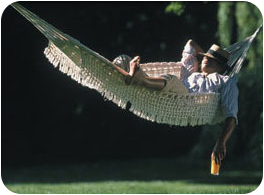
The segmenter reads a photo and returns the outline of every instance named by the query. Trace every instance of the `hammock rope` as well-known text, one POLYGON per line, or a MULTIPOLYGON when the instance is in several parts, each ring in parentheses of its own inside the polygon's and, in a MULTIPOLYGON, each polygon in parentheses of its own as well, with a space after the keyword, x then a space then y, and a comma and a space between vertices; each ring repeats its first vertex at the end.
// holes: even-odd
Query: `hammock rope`
MULTIPOLYGON (((114 68, 112 62, 87 47, 72 37, 60 31, 37 16, 16 2, 11 5, 35 26, 49 41, 48 47, 45 49, 44 53, 50 62, 62 72, 66 74, 79 83, 90 88, 97 90, 105 98, 112 101, 120 107, 125 109, 129 103, 130 107, 129 110, 140 117, 154 122, 180 126, 194 125, 214 124, 220 122, 224 119, 220 107, 220 93, 201 93, 197 94, 191 93, 184 94, 180 93, 160 91, 149 89, 142 86, 134 85, 126 85, 124 81, 124 76, 114 68)), ((182 70, 178 63, 172 62, 158 62, 154 63, 148 63, 140 65, 143 71, 150 76, 158 76, 162 74, 173 74, 180 78, 182 70)), ((228 48, 231 52, 230 66, 236 67, 234 73, 238 72, 246 55, 245 46, 249 44, 247 50, 255 37, 257 33, 252 39, 243 41, 233 45, 228 48), (237 51, 240 51, 241 55, 237 55, 237 51), (237 64, 231 63, 233 60, 237 64), (243 56, 242 60, 239 59, 243 56)))
POLYGON ((254 34, 248 37, 242 41, 235 43, 224 49, 227 51, 231 54, 228 61, 229 70, 232 70, 226 72, 225 75, 227 75, 231 78, 237 75, 239 72, 246 57, 248 51, 253 41, 256 37, 259 32, 262 28, 262 24, 255 32, 254 34))

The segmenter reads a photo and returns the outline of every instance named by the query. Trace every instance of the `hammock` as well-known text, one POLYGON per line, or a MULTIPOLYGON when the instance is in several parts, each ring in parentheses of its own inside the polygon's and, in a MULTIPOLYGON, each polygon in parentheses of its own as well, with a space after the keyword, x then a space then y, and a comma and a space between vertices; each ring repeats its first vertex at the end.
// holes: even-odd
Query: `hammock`
MULTIPOLYGON (((88 48, 77 40, 62 32, 40 18, 16 2, 11 5, 36 27, 49 41, 48 47, 45 49, 44 53, 50 62, 62 72, 66 74, 79 83, 90 88, 97 90, 105 98, 112 101, 120 107, 124 109, 131 104, 129 110, 140 117, 154 122, 180 126, 194 125, 214 124, 220 122, 224 119, 220 107, 220 93, 201 93, 197 94, 193 93, 180 93, 159 91, 135 85, 126 85, 124 81, 124 76, 115 69, 112 62, 88 48)), ((225 73, 231 77, 238 73, 245 58, 249 47, 259 31, 261 26, 253 35, 240 42, 234 44, 225 49, 232 54, 228 63, 232 71, 225 73)), ((174 62, 158 62, 142 64, 140 66, 145 73, 150 76, 159 76, 162 74, 173 74, 180 78, 182 70, 181 66, 174 62)))

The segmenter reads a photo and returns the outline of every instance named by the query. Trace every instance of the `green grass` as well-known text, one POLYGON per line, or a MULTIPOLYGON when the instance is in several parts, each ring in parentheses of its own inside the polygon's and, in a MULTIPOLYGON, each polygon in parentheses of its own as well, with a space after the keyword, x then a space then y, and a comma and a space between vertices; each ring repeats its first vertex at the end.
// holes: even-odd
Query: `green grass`
POLYGON ((129 194, 168 194, 185 194, 189 193, 194 194, 200 194, 204 193, 215 194, 219 193, 232 194, 242 194, 251 192, 255 190, 259 185, 230 185, 226 184, 222 185, 206 184, 199 184, 186 181, 107 181, 103 182, 79 182, 55 184, 51 183, 39 184, 40 183, 20 184, 11 184, 5 186, 13 192, 23 194, 21 193, 32 194, 59 194, 63 193, 68 194, 129 194))
POLYGON ((107 181, 105 182, 85 182, 54 184, 33 184, 35 183, 27 184, 19 184, 5 185, 8 189, 16 193, 37 194, 37 193, 50 194, 59 194, 63 193, 70 194, 121 194, 157 194, 155 193, 164 194, 184 194, 189 193, 193 194, 210 193, 218 193, 233 194, 237 193, 242 194, 251 192, 255 190, 258 185, 231 185, 197 184, 193 184, 192 182, 184 181, 119 181, 107 181))
POLYGON ((44 165, 35 167, 16 169, 6 169, 2 170, 2 178, 5 185, 10 191, 17 193, 35 194, 40 193, 44 194, 48 193, 55 194, 59 194, 63 193, 70 194, 125 194, 168 194, 184 194, 189 193, 196 194, 205 193, 216 194, 221 193, 242 194, 254 191, 259 185, 262 179, 262 171, 246 170, 241 167, 239 171, 232 170, 237 166, 222 167, 219 178, 209 175, 209 163, 204 166, 192 166, 192 168, 184 162, 177 160, 165 159, 161 160, 155 159, 150 160, 143 160, 119 162, 118 161, 89 163, 70 165, 44 165))

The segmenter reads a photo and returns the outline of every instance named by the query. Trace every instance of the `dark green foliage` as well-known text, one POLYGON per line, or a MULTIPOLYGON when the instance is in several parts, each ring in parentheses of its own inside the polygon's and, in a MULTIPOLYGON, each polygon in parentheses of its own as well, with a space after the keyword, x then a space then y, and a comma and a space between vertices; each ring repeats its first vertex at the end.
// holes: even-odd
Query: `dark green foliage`
POLYGON ((172 2, 166 7, 165 12, 168 13, 173 13, 179 16, 182 15, 183 11, 184 13, 185 5, 184 6, 183 2, 172 2))
MULTIPOLYGON (((244 67, 241 71, 239 79, 240 98, 239 99, 239 124, 237 129, 237 133, 240 138, 238 142, 237 146, 245 146, 245 152, 250 155, 248 156, 253 165, 262 165, 262 153, 263 137, 262 135, 263 119, 262 115, 263 111, 263 84, 263 51, 262 46, 263 40, 262 31, 256 39, 252 45, 248 53, 247 57, 247 61, 244 65, 244 67)), ((253 33, 262 23, 262 16, 258 8, 251 3, 243 2, 237 2, 236 5, 236 10, 235 14, 236 18, 238 36, 237 40, 241 40, 246 37, 253 33)))
POLYGON ((232 37, 233 34, 232 34, 234 23, 234 17, 232 13, 234 10, 234 2, 226 2, 224 3, 219 3, 219 6, 217 15, 219 20, 218 21, 218 26, 219 26, 218 30, 218 34, 219 40, 222 45, 222 46, 226 47, 230 45, 232 37))

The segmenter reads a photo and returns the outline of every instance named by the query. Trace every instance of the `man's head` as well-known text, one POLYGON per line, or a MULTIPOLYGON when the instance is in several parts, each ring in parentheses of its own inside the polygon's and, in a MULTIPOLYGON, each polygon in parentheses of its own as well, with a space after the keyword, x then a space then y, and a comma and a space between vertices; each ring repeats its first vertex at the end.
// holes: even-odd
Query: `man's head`
POLYGON ((203 56, 204 56, 201 65, 201 71, 208 74, 216 72, 220 74, 223 74, 228 68, 227 62, 230 55, 230 53, 222 49, 218 46, 214 44, 211 47, 207 52, 208 53, 198 53, 203 56))

